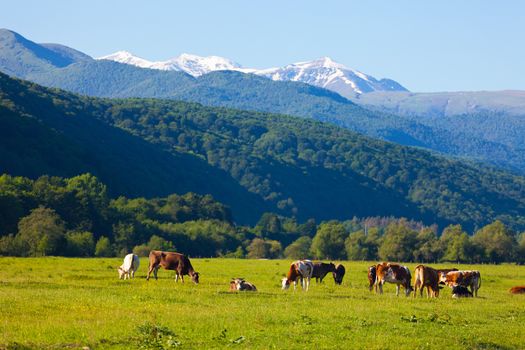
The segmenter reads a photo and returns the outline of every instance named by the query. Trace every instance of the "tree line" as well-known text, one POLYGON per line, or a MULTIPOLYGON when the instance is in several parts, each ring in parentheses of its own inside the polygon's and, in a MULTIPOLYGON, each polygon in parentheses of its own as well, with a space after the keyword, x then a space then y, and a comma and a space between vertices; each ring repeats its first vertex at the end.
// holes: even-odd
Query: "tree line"
POLYGON ((114 199, 108 198, 106 186, 93 175, 85 174, 70 178, 43 176, 35 180, 7 175, 0 176, 0 255, 39 256, 54 255, 88 257, 95 256, 121 256, 130 252, 145 256, 152 249, 181 251, 191 256, 203 257, 272 258, 309 258, 339 260, 382 260, 416 262, 445 262, 480 263, 525 262, 525 233, 518 234, 498 220, 484 226, 469 234, 459 224, 446 226, 441 231, 436 224, 431 226, 404 218, 386 217, 353 218, 345 221, 334 220, 317 223, 312 218, 300 224, 295 218, 285 217, 272 213, 264 213, 254 227, 235 224, 230 209, 209 196, 191 193, 151 199, 118 197, 114 199))

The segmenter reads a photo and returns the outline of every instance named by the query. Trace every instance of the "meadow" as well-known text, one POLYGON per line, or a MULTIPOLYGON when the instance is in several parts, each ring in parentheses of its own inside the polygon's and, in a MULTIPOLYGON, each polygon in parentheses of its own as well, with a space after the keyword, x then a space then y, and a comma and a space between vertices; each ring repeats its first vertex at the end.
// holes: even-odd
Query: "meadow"
MULTIPOLYGON (((193 266, 201 273, 201 284, 195 285, 187 278, 185 284, 174 282, 174 271, 159 270, 159 280, 146 281, 147 259, 143 257, 135 280, 119 280, 116 268, 123 260, 115 258, 7 258, 0 258, 0 349, 123 349, 146 348, 157 349, 175 347, 194 349, 234 347, 250 349, 327 349, 332 348, 369 349, 437 349, 454 348, 477 349, 525 349, 525 295, 511 295, 508 291, 511 286, 525 285, 525 267, 512 265, 453 265, 461 269, 474 268, 481 271, 482 283, 478 298, 452 299, 449 287, 443 289, 438 299, 395 297, 395 285, 386 284, 384 296, 368 292, 367 269, 369 262, 343 262, 347 272, 342 285, 337 287, 329 274, 321 285, 313 281, 309 292, 281 290, 280 282, 291 262, 286 260, 192 259, 193 266), (243 277, 256 285, 259 291, 255 293, 228 292, 231 277, 243 277)), ((412 271, 416 264, 408 264, 412 271)), ((452 267, 440 264, 436 267, 452 267)))

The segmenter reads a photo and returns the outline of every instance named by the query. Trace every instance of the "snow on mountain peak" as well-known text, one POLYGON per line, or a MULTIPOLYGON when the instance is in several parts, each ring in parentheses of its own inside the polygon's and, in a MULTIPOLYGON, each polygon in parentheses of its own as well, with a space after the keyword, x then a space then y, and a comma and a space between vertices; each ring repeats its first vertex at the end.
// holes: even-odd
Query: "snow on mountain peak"
POLYGON ((131 53, 127 51, 119 51, 112 54, 98 58, 98 59, 103 60, 109 60, 136 66, 143 68, 151 68, 152 62, 139 57, 135 56, 131 53))
POLYGON ((298 81, 332 90, 346 97, 353 97, 360 94, 375 91, 407 91, 404 87, 392 80, 384 79, 379 81, 373 77, 347 67, 326 56, 310 61, 299 62, 276 68, 258 69, 244 68, 237 63, 226 58, 217 56, 210 56, 206 57, 184 53, 169 60, 152 62, 133 55, 126 51, 119 51, 113 54, 99 58, 151 69, 183 71, 196 77, 218 70, 232 70, 264 76, 277 81, 298 81))

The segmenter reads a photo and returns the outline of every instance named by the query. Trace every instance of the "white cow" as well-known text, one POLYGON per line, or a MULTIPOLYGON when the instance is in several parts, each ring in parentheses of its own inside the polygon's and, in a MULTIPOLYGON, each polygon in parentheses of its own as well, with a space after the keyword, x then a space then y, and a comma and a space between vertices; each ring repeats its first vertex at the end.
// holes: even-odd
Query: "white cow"
POLYGON ((138 256, 134 254, 129 254, 125 256, 125 257, 122 265, 118 268, 119 276, 120 279, 126 279, 133 278, 135 273, 139 267, 140 261, 138 256))
POLYGON ((308 260, 299 260, 292 263, 286 277, 282 279, 282 289, 284 290, 288 289, 291 283, 294 282, 294 289, 295 291, 297 280, 300 279, 301 281, 301 285, 303 290, 308 291, 314 267, 312 261, 308 260))

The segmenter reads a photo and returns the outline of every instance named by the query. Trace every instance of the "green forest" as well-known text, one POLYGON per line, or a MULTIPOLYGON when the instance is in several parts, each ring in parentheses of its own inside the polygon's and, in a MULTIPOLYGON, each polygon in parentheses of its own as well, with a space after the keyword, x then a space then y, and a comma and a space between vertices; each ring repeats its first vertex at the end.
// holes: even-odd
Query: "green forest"
POLYGON ((264 212, 271 212, 303 222, 312 217, 319 222, 332 219, 343 220, 353 217, 387 216, 404 217, 430 225, 436 223, 441 228, 451 224, 460 224, 470 233, 496 220, 519 232, 525 229, 525 179, 500 170, 441 157, 425 151, 372 139, 354 132, 316 121, 274 114, 207 107, 193 103, 147 99, 112 100, 83 97, 58 90, 49 89, 0 75, 0 170, 4 173, 35 178, 42 175, 69 177, 88 172, 93 174, 108 186, 108 192, 114 197, 164 197, 170 194, 193 192, 202 195, 209 194, 232 209, 234 223, 254 225, 264 212))
POLYGON ((172 194, 164 198, 109 198, 107 187, 91 174, 85 174, 70 178, 43 176, 35 180, 5 175, 0 176, 0 255, 31 256, 59 255, 66 256, 122 256, 130 252, 145 256, 153 249, 180 251, 193 257, 286 258, 310 258, 340 260, 386 260, 416 262, 436 262, 440 261, 488 263, 525 262, 525 233, 516 234, 500 221, 495 221, 474 232, 466 232, 461 225, 449 225, 439 232, 437 225, 429 226, 402 218, 386 217, 353 218, 345 221, 330 220, 318 223, 313 219, 300 223, 294 218, 283 217, 272 213, 264 213, 254 227, 237 225, 233 222, 231 210, 208 195, 203 196, 192 193, 181 195, 172 194))

